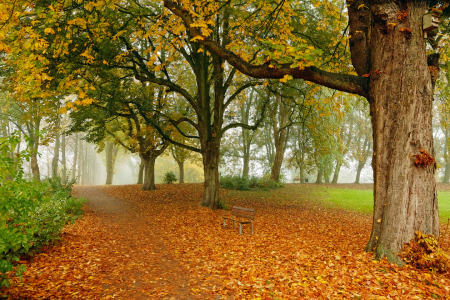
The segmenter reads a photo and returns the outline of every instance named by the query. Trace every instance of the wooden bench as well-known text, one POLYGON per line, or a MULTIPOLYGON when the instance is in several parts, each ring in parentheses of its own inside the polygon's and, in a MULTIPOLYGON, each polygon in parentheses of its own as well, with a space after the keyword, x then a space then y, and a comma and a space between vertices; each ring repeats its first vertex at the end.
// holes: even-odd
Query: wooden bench
POLYGON ((226 220, 232 220, 233 222, 233 227, 235 227, 235 222, 238 222, 240 226, 240 235, 242 235, 242 224, 251 224, 251 234, 253 234, 253 222, 256 210, 252 209, 240 207, 234 206, 233 205, 231 215, 232 213, 232 217, 223 217, 223 228, 225 228, 226 222, 226 220), (243 221, 236 218, 243 218, 251 220, 249 221, 243 221))

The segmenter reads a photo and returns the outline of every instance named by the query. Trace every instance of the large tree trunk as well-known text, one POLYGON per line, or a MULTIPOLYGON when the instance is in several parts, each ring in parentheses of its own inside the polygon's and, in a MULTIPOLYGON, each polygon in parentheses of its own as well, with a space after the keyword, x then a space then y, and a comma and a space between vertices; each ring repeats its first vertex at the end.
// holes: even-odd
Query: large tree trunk
POLYGON ((284 144, 282 145, 276 145, 276 149, 275 156, 271 172, 271 179, 277 182, 279 181, 281 170, 282 165, 284 156, 283 148, 284 144))
POLYGON ((204 193, 202 201, 200 206, 208 207, 214 210, 218 208, 219 198, 219 167, 220 143, 219 145, 220 138, 212 138, 212 140, 205 143, 206 147, 203 148, 206 149, 202 154, 204 170, 204 193))
POLYGON ((379 4, 370 4, 373 20, 369 29, 371 58, 370 94, 369 98, 372 121, 374 148, 372 162, 374 173, 374 208, 372 234, 365 250, 370 251, 375 250, 377 258, 387 257, 390 262, 402 263, 396 255, 406 242, 412 239, 415 231, 419 230, 426 234, 439 235, 439 223, 435 176, 435 164, 418 168, 414 163, 415 155, 420 154, 419 150, 423 149, 433 155, 432 114, 433 87, 430 70, 427 64, 426 47, 423 37, 422 19, 427 7, 427 1, 407 1, 408 5, 404 2, 379 1, 379 4), (399 22, 397 12, 405 10, 409 13, 405 20, 399 22), (412 34, 400 31, 401 28, 412 28, 412 34), (399 23, 396 27, 389 25, 391 23, 399 23))
POLYGON ((184 183, 184 161, 177 161, 177 162, 179 169, 179 183, 184 183))
POLYGON ((144 164, 145 176, 143 185, 142 190, 146 191, 155 190, 156 190, 155 179, 155 165, 156 157, 150 156, 150 158, 144 160, 144 164))
POLYGON ((138 179, 137 184, 143 184, 144 173, 145 163, 144 159, 143 158, 139 158, 141 159, 141 164, 140 162, 139 168, 138 179))

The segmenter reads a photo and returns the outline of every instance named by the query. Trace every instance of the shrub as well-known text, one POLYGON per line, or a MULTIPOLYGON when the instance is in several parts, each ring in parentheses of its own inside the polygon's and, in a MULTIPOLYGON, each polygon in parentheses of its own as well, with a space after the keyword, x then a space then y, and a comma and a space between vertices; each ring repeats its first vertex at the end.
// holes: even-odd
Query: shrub
POLYGON ((224 188, 228 189, 241 190, 250 190, 250 186, 249 185, 250 181, 247 177, 243 177, 231 175, 224 175, 226 176, 221 176, 219 179, 220 185, 224 188))
POLYGON ((228 210, 229 208, 228 204, 222 200, 219 200, 218 207, 218 209, 228 210))
POLYGON ((400 253, 400 257, 407 263, 419 269, 429 269, 432 271, 445 272, 449 270, 450 264, 450 256, 441 249, 435 236, 431 235, 426 235, 419 231, 416 231, 414 238, 410 242, 405 244, 403 251, 400 253))
POLYGON ((242 190, 259 189, 263 189, 263 190, 280 188, 285 185, 281 182, 276 182, 270 179, 270 175, 267 175, 260 177, 253 176, 249 178, 245 177, 229 175, 225 175, 220 177, 219 181, 221 186, 226 189, 242 190))
POLYGON ((178 181, 176 180, 178 180, 176 176, 172 171, 169 171, 165 173, 163 178, 163 182, 166 184, 170 184, 176 182, 178 181))
MULTIPOLYGON (((73 198, 70 193, 73 182, 67 185, 62 185, 59 178, 50 178, 41 183, 35 182, 28 182, 22 179, 4 182, 0 189, 0 286, 10 286, 6 273, 13 270, 19 259, 20 255, 33 253, 39 251, 41 247, 59 238, 59 233, 66 224, 75 220, 82 214, 82 203, 86 200, 73 198)), ((16 266, 16 275, 20 277, 24 270, 24 266, 16 266)))

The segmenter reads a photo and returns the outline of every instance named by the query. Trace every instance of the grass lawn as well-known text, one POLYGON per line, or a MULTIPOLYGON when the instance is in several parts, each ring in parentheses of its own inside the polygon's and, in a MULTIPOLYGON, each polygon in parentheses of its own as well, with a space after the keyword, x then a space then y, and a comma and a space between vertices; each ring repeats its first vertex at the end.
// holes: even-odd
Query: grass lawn
MULTIPOLYGON (((351 210, 366 214, 372 214, 373 210, 373 190, 341 189, 319 188, 315 195, 318 197, 312 197, 312 198, 326 203, 327 206, 334 207, 339 207, 344 209, 351 210)), ((439 214, 442 222, 446 222, 449 217, 450 219, 450 192, 444 191, 438 192, 439 214)))

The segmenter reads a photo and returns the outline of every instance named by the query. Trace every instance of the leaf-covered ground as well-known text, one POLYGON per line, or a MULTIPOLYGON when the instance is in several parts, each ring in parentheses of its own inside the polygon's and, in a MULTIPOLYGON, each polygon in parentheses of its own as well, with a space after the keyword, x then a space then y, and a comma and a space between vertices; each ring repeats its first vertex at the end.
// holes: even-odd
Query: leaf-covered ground
POLYGON ((77 187, 75 192, 90 199, 83 219, 65 229, 62 242, 27 261, 28 268, 23 281, 15 280, 11 288, 1 292, 11 299, 249 299, 450 299, 450 274, 435 274, 406 267, 402 268, 387 263, 374 261, 372 254, 363 251, 371 230, 371 218, 365 215, 321 206, 308 200, 314 185, 288 185, 283 189, 267 192, 247 192, 221 191, 221 196, 228 204, 253 208, 257 210, 254 228, 256 234, 240 236, 237 229, 222 229, 222 216, 230 213, 225 211, 211 211, 198 205, 202 192, 202 185, 198 184, 159 185, 157 191, 143 192, 138 185, 99 187, 77 187))

